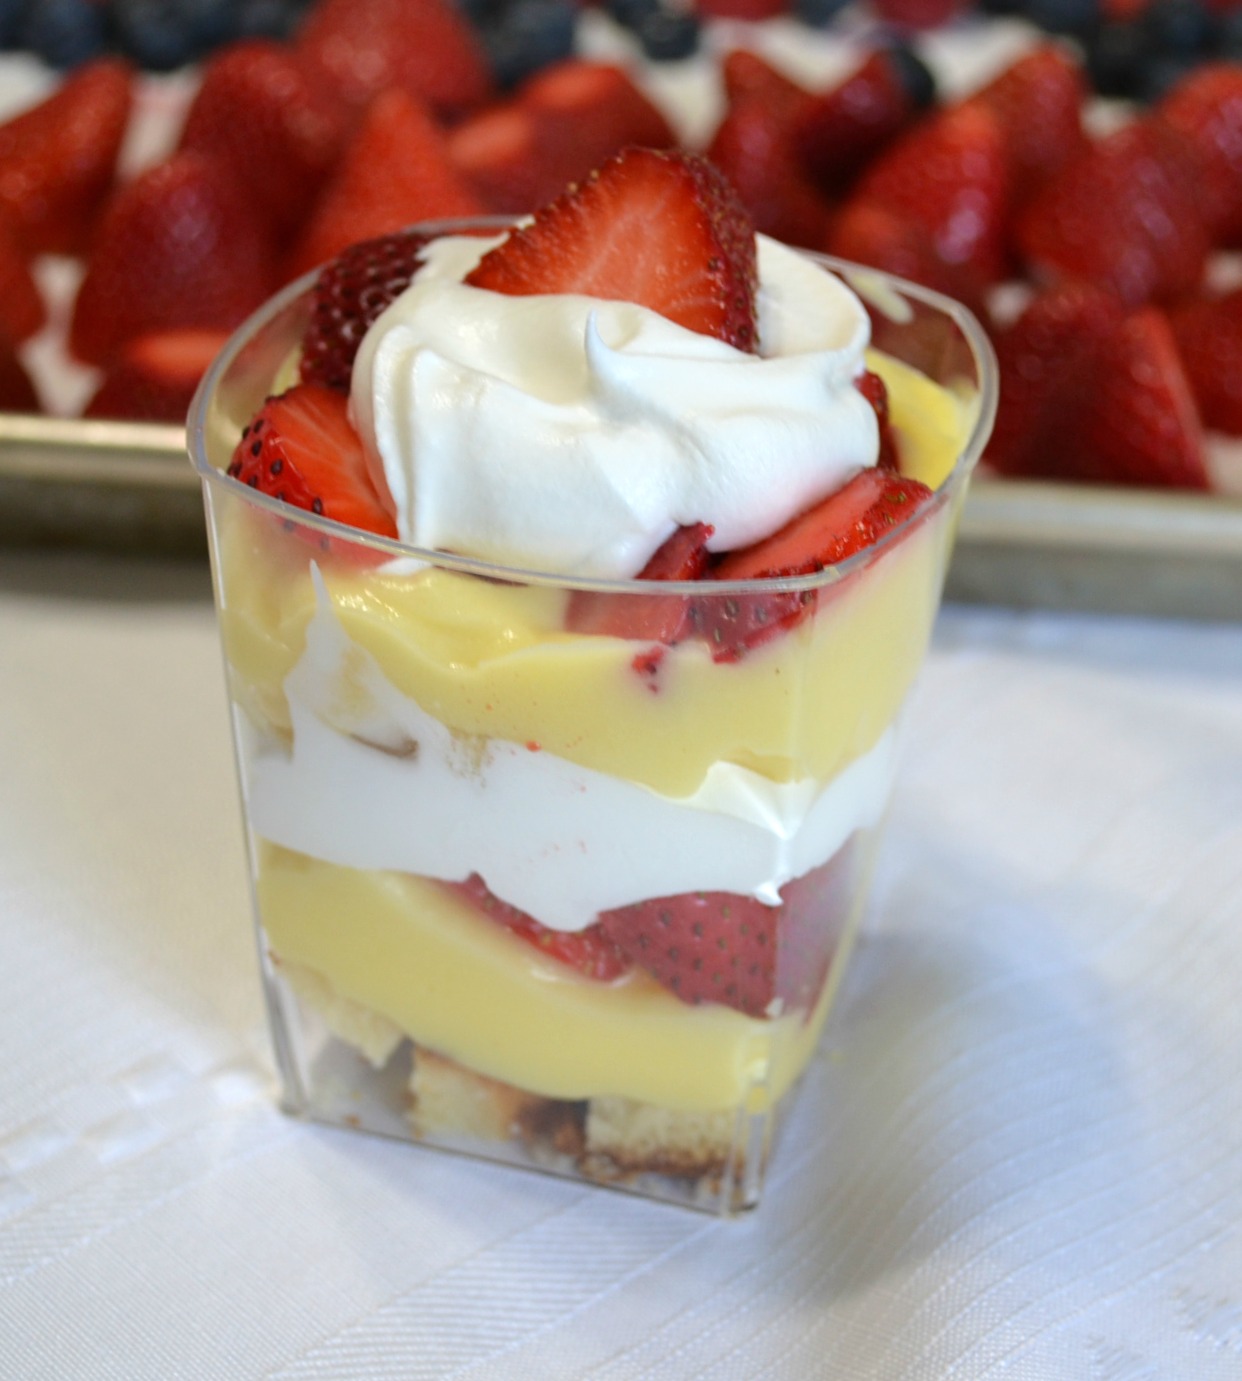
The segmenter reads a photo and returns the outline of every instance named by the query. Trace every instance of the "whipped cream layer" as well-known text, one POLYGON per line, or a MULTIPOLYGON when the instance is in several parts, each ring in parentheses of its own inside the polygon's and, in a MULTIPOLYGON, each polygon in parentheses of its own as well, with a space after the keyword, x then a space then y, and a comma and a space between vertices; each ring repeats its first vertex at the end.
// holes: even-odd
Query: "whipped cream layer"
POLYGON ((863 305, 842 282, 810 259, 758 236, 760 355, 748 354, 632 304, 572 295, 507 296, 467 286, 461 280, 498 239, 447 237, 432 243, 414 283, 372 324, 355 361, 351 403, 373 476, 392 499, 400 538, 411 545, 569 575, 631 578, 678 525, 703 522, 713 526, 712 549, 731 550, 764 538, 877 459, 878 429, 874 411, 853 385, 861 370, 870 327, 863 305))
POLYGON ((533 745, 455 734, 392 686, 372 658, 348 639, 320 582, 317 610, 308 627, 305 652, 286 682, 294 744, 246 730, 242 757, 250 823, 258 835, 285 848, 357 869, 383 869, 459 882, 477 871, 495 894, 555 929, 578 930, 590 925, 599 912, 635 901, 696 890, 719 890, 753 895, 767 904, 778 904, 780 886, 830 858, 854 831, 877 823, 889 799, 896 753, 893 729, 822 788, 811 779, 780 783, 734 764, 715 763, 693 795, 678 799, 568 761, 533 745))

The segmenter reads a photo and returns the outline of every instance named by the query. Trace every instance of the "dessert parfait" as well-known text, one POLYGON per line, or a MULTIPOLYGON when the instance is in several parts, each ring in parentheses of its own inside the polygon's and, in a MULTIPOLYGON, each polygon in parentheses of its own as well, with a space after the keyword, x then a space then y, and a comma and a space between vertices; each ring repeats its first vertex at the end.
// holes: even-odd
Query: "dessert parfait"
POLYGON ((723 178, 701 157, 632 148, 516 226, 436 224, 356 246, 272 303, 235 338, 206 379, 190 418, 191 446, 203 475, 262 956, 287 1104, 299 1112, 728 1212, 757 1202, 776 1116, 812 1055, 855 932, 894 769, 899 718, 927 646, 958 504, 995 409, 987 348, 969 315, 941 298, 865 273, 851 286, 827 262, 756 235, 723 178))

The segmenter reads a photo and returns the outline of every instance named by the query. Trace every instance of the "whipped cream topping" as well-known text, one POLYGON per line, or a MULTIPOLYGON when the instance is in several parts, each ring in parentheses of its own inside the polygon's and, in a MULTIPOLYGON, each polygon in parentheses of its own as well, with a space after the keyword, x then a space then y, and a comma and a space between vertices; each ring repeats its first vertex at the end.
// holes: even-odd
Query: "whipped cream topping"
POLYGON ((751 355, 632 304, 571 295, 510 297, 465 285, 461 280, 498 239, 449 237, 433 242, 413 283, 373 324, 356 356, 351 403, 375 481, 391 497, 401 540, 416 546, 573 576, 633 577, 679 524, 711 523, 713 549, 730 550, 762 539, 877 459, 878 431, 874 411, 854 386, 870 334, 863 305, 841 281, 804 256, 758 236, 758 324, 762 355, 751 355))
POLYGON ((458 882, 477 870, 494 893, 555 929, 584 929, 602 911, 636 901, 701 889, 750 894, 767 904, 779 904, 779 887, 830 858, 855 830, 878 823, 890 795, 896 752, 894 729, 823 787, 808 779, 781 784, 732 763, 714 763, 696 793, 678 800, 521 744, 456 735, 395 688, 370 656, 350 641, 316 575, 319 596, 302 657, 285 682, 293 727, 293 748, 251 730, 243 735, 242 763, 250 823, 257 834, 284 847, 352 868, 403 871, 458 882))

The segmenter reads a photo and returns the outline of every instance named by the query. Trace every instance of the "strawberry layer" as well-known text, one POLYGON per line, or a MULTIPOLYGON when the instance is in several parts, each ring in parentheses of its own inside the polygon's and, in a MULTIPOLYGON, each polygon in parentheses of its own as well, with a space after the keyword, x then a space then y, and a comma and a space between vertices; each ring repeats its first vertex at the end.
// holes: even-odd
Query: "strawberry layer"
POLYGON ((350 870, 268 845, 257 850, 257 898, 275 961, 310 969, 319 979, 319 1000, 331 1024, 334 999, 341 999, 391 1023, 400 1033, 481 1073, 548 1097, 575 1099, 613 1095, 685 1110, 761 1109, 779 1100, 810 1057, 839 977, 854 917, 831 918, 843 935, 830 978, 811 1016, 798 1012, 761 1020, 719 1005, 688 1006, 637 970, 612 985, 593 981, 544 956, 432 882, 384 870, 350 870))

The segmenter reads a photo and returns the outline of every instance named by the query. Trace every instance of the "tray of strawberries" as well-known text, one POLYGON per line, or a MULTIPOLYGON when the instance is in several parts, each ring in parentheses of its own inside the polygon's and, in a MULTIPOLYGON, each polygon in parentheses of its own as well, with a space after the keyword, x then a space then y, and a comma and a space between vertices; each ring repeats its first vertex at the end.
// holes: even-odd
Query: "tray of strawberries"
POLYGON ((525 212, 629 143, 704 151, 731 179, 761 232, 874 266, 965 300, 989 328, 1001 366, 1001 405, 994 437, 962 517, 950 598, 1221 618, 1242 618, 1242 59, 1221 35, 1239 28, 1232 0, 1221 0, 1195 55, 1120 77, 1123 28, 1161 33, 1137 4, 1103 30, 1049 36, 1026 22, 895 0, 843 9, 763 0, 702 0, 690 35, 657 5, 575 6, 537 57, 447 0, 315 0, 273 33, 234 34, 175 71, 153 74, 114 43, 59 73, 26 54, 0 61, 0 539, 202 552, 202 511, 180 424, 200 375, 229 333, 273 290, 355 243, 422 220, 525 212))

